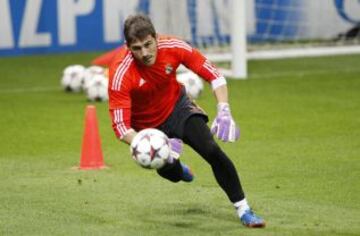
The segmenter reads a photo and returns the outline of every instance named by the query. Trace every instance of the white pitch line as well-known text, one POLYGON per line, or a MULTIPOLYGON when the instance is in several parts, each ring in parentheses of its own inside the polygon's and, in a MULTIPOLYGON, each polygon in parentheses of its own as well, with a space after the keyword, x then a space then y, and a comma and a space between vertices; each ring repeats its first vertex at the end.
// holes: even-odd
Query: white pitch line
MULTIPOLYGON (((341 74, 342 73, 350 73, 359 72, 360 74, 360 69, 358 68, 350 68, 348 69, 336 69, 322 70, 318 70, 314 71, 314 70, 307 71, 305 70, 300 72, 298 71, 294 72, 290 71, 278 72, 266 73, 268 72, 258 73, 250 73, 249 75, 249 79, 263 79, 281 77, 302 77, 315 74, 315 75, 319 75, 333 73, 341 74)), ((23 93, 45 92, 58 91, 62 90, 63 89, 59 86, 60 87, 41 87, 7 88, 0 88, 0 94, 23 93)))
MULTIPOLYGON (((323 69, 313 70, 313 69, 308 71, 305 69, 302 71, 298 70, 294 71, 288 71, 272 72, 274 71, 269 72, 253 73, 250 70, 248 77, 248 79, 267 79, 281 77, 297 77, 299 78, 311 75, 315 75, 334 74, 355 73, 359 72, 360 74, 360 68, 336 68, 332 69, 331 68, 327 69, 323 69)), ((220 72, 226 77, 232 77, 232 73, 230 69, 219 68, 220 72)))
POLYGON ((318 70, 314 71, 314 70, 307 71, 305 70, 300 72, 298 71, 294 72, 290 71, 279 72, 265 73, 267 72, 261 73, 250 73, 249 75, 249 79, 264 79, 268 78, 285 77, 302 77, 310 75, 315 75, 334 74, 338 74, 360 72, 360 68, 352 68, 350 69, 344 69, 330 70, 332 69, 326 70, 318 70))
POLYGON ((17 93, 40 92, 44 92, 59 91, 62 89, 58 87, 28 87, 26 88, 10 88, 0 89, 0 94, 6 94, 17 93))

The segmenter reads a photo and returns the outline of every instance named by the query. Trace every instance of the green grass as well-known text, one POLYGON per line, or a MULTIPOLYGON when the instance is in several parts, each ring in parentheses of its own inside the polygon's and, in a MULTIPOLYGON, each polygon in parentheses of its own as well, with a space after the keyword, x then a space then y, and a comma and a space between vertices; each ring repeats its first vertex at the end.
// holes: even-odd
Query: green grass
MULTIPOLYGON (((0 80, 0 149, 0 235, 360 235, 360 68, 360 56, 349 56, 250 62, 250 80, 228 80, 234 119, 241 125, 242 139, 234 144, 220 144, 236 164, 249 201, 254 209, 267 220, 267 229, 254 230, 242 227, 225 195, 217 185, 208 166, 191 149, 186 148, 182 159, 191 166, 196 174, 196 180, 190 184, 185 183, 173 184, 160 178, 152 171, 141 169, 130 158, 128 147, 116 140, 111 128, 106 103, 96 104, 105 162, 110 168, 99 171, 79 171, 71 168, 79 164, 86 102, 84 94, 67 94, 60 89, 59 81, 62 70, 66 65, 77 63, 87 65, 96 54, 65 54, 65 55, 0 58, 1 71, 0 80)), ((198 102, 209 114, 211 120, 215 114, 215 100, 207 87, 198 102)))

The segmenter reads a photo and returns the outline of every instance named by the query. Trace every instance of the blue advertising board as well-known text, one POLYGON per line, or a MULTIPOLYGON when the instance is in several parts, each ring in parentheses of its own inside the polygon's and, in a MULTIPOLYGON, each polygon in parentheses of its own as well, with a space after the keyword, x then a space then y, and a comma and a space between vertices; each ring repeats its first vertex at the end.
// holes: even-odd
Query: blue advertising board
MULTIPOLYGON (((118 46, 123 42, 121 24, 128 13, 123 11, 124 7, 116 2, 123 3, 123 1, 101 0, 18 0, 14 1, 8 0, 0 0, 0 56, 45 53, 70 52, 77 51, 102 50, 110 49, 118 46), (112 16, 113 21, 105 16, 112 16)), ((134 10, 146 12, 146 1, 134 1, 137 5, 134 10)))
MULTIPOLYGON (((124 43, 122 25, 126 17, 130 14, 141 12, 153 17, 161 18, 157 22, 166 33, 170 32, 187 40, 195 46, 220 45, 230 43, 230 28, 231 16, 230 12, 232 0, 211 0, 206 1, 192 0, 177 1, 171 0, 49 0, 0 0, 0 56, 26 55, 31 54, 107 50, 115 48, 124 43), (174 14, 181 11, 180 15, 174 14)), ((247 21, 252 22, 253 29, 248 29, 248 40, 255 42, 273 40, 290 40, 303 37, 305 31, 306 37, 312 38, 331 37, 360 23, 360 1, 340 0, 320 0, 316 1, 308 0, 246 0, 251 9, 247 9, 247 21), (327 11, 321 14, 325 16, 318 19, 319 9, 318 5, 322 5, 324 10, 325 2, 327 11), (251 10, 255 14, 249 14, 251 10), (333 27, 328 27, 329 23, 333 27)))

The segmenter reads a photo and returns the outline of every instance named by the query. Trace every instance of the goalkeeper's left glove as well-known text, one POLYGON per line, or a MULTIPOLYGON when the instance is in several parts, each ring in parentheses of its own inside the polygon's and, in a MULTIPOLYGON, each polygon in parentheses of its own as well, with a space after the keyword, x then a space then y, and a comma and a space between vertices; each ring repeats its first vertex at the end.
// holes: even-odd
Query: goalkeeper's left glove
POLYGON ((237 127, 231 115, 230 108, 228 103, 219 103, 217 106, 217 111, 218 109, 217 115, 211 126, 211 133, 215 135, 221 140, 225 142, 235 142, 240 136, 240 132, 239 127, 237 127))

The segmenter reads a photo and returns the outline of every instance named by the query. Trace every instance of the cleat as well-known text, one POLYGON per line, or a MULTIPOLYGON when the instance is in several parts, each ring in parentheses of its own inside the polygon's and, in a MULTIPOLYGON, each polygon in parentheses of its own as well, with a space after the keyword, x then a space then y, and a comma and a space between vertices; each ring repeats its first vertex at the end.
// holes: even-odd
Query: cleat
POLYGON ((188 166, 184 164, 181 163, 182 171, 183 172, 182 176, 182 180, 186 182, 190 182, 193 181, 194 177, 193 173, 192 172, 188 166))
POLYGON ((249 209, 250 210, 246 210, 244 214, 242 215, 240 219, 243 225, 244 225, 251 228, 261 228, 265 227, 265 222, 263 219, 259 217, 249 209))

